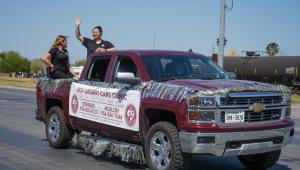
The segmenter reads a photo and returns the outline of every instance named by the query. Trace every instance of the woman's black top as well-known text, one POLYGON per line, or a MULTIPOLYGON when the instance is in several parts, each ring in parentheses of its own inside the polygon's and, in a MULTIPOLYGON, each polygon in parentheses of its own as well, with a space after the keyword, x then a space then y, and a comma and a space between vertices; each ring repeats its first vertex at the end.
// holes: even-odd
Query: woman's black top
POLYGON ((51 62, 54 66, 54 70, 65 71, 63 72, 68 71, 69 62, 68 51, 64 49, 64 51, 61 51, 57 48, 53 48, 49 50, 49 54, 51 54, 51 62))
POLYGON ((100 44, 97 44, 95 41, 85 37, 83 39, 83 43, 82 43, 87 49, 87 57, 92 53, 97 52, 95 51, 99 48, 107 49, 116 47, 111 43, 111 42, 103 40, 102 39, 100 44))
POLYGON ((71 78, 73 77, 69 70, 69 62, 68 51, 64 49, 64 51, 61 51, 57 48, 53 48, 49 50, 49 54, 51 54, 51 62, 54 66, 54 71, 50 73, 50 77, 54 79, 67 78, 71 78))

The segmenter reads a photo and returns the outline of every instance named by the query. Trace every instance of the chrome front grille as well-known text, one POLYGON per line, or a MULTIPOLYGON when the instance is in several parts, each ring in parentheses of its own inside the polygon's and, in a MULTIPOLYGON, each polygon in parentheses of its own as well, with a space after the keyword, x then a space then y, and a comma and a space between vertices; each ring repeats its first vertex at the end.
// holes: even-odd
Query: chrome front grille
POLYGON ((221 98, 221 106, 239 105, 251 105, 255 103, 264 104, 280 104, 282 102, 282 98, 281 96, 277 96, 275 97, 264 97, 246 98, 221 98))
POLYGON ((237 97, 239 96, 229 97, 231 96, 221 98, 220 101, 220 105, 223 106, 242 106, 244 105, 249 106, 253 104, 259 104, 268 105, 281 104, 283 99, 281 95, 274 95, 272 96, 249 96, 237 97))
POLYGON ((244 111, 244 123, 250 123, 278 120, 281 118, 282 110, 285 104, 283 101, 282 93, 278 92, 264 91, 248 92, 231 92, 225 97, 220 97, 220 121, 225 123, 225 112, 231 112, 235 110, 239 112, 244 111), (262 109, 255 110, 255 106, 258 106, 261 105, 262 109))
MULTIPOLYGON (((245 112, 245 122, 253 122, 266 121, 275 120, 279 120, 281 116, 281 109, 274 109, 270 110, 264 110, 260 112, 246 111, 245 112)), ((221 122, 225 122, 225 111, 222 111, 221 114, 221 122)))

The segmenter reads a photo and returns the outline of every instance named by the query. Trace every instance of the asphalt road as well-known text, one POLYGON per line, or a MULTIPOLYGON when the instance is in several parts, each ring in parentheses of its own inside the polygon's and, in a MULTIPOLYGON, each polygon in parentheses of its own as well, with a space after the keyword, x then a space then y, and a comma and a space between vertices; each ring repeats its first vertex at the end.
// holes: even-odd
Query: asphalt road
MULTIPOLYGON (((73 169, 80 170, 99 169, 103 170, 144 169, 146 168, 131 164, 124 163, 115 159, 103 158, 98 158, 85 154, 80 150, 69 148, 71 149, 54 149, 49 146, 46 140, 44 124, 34 119, 34 111, 36 107, 36 101, 34 91, 5 88, 0 88, 0 170, 28 169, 33 170, 38 170, 42 169, 46 170, 57 169, 69 170, 73 169)), ((293 105, 292 109, 294 118, 296 122, 296 126, 294 140, 288 146, 283 149, 280 159, 277 164, 270 168, 272 170, 277 170, 300 169, 300 154, 299 150, 300 142, 300 105, 293 105)), ((194 156, 192 163, 192 169, 198 170, 215 169, 230 170, 235 169, 240 170, 247 169, 242 165, 241 165, 236 157, 194 156)))

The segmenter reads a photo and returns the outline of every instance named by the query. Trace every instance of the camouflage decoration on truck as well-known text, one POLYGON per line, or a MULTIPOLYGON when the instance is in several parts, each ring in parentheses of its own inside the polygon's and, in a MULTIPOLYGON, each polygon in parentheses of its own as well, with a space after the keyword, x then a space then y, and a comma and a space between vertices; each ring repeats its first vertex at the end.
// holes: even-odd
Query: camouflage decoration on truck
POLYGON ((39 78, 36 87, 43 90, 41 91, 44 92, 56 92, 57 89, 63 87, 70 87, 73 81, 73 79, 57 79, 43 78, 39 78))
POLYGON ((142 147, 138 145, 129 144, 125 144, 120 142, 113 141, 101 138, 93 138, 89 136, 79 135, 74 135, 71 142, 72 146, 76 148, 84 150, 86 154, 91 154, 95 156, 106 156, 110 158, 113 157, 122 159, 121 160, 121 161, 130 163, 131 162, 141 165, 144 165, 146 162, 143 151, 142 147))

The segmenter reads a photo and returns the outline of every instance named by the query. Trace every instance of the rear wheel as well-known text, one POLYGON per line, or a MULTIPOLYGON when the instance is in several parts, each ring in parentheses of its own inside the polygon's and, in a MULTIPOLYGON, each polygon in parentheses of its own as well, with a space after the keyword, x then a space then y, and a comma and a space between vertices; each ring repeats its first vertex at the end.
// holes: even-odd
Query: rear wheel
POLYGON ((66 124, 63 111, 60 107, 54 106, 56 107, 53 107, 49 110, 46 122, 46 134, 49 145, 55 148, 67 148, 69 145, 70 141, 72 138, 74 134, 74 130, 69 129, 66 124))
POLYGON ((185 169, 189 169, 191 161, 191 156, 183 153, 181 151, 178 134, 176 127, 172 124, 168 122, 158 122, 150 128, 146 137, 145 146, 145 150, 146 158, 149 168, 155 170, 170 170, 185 169))
POLYGON ((260 154, 248 155, 244 155, 238 156, 238 158, 242 164, 249 168, 254 169, 265 169, 270 167, 274 165, 278 160, 280 156, 281 150, 276 150, 278 151, 274 151, 260 154))

